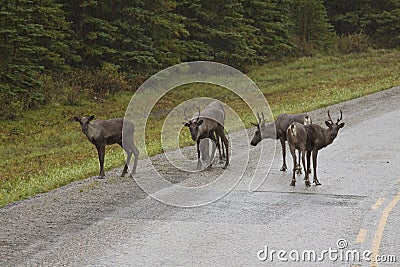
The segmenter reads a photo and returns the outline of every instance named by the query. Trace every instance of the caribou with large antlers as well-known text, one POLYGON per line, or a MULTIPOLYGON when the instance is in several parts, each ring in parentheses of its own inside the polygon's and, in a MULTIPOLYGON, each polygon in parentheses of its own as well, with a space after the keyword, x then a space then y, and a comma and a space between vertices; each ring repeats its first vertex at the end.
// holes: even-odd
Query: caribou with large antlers
MULTIPOLYGON (((342 119, 342 112, 340 109, 340 116, 335 124, 332 120, 328 109, 328 120, 324 122, 328 128, 324 128, 316 124, 304 125, 296 122, 291 124, 287 130, 287 138, 291 154, 293 158, 293 163, 297 163, 295 149, 301 150, 301 159, 305 173, 305 182, 306 186, 310 186, 311 184, 309 180, 309 174, 311 174, 310 163, 310 158, 312 153, 313 167, 313 183, 316 185, 321 185, 317 177, 316 168, 317 170, 317 156, 319 150, 331 144, 337 136, 340 129, 344 127, 344 123, 339 123, 342 119), (305 164, 305 156, 307 156, 307 168, 305 164)), ((291 186, 295 186, 296 179, 295 178, 295 169, 294 167, 291 186)))
MULTIPOLYGON (((198 160, 197 169, 201 169, 200 152, 200 142, 202 139, 209 138, 215 143, 218 148, 220 152, 220 159, 221 155, 220 145, 218 139, 220 138, 225 148, 225 153, 226 159, 224 169, 229 165, 229 161, 228 140, 225 135, 224 128, 224 124, 225 114, 223 110, 216 105, 208 105, 201 113, 199 107, 197 107, 198 113, 193 119, 189 119, 186 114, 187 107, 184 111, 185 122, 184 126, 188 127, 190 131, 192 139, 197 142, 197 148, 198 160)), ((215 148, 213 147, 211 160, 215 152, 215 148)))
MULTIPOLYGON (((283 164, 280 170, 285 171, 287 170, 286 159, 286 150, 285 141, 287 140, 286 135, 286 130, 288 129, 289 125, 295 122, 303 124, 310 124, 312 123, 311 119, 308 114, 304 113, 296 114, 280 114, 277 118, 275 122, 267 123, 263 113, 261 113, 261 117, 258 112, 257 114, 258 124, 251 123, 257 127, 257 129, 252 140, 250 144, 255 146, 262 140, 268 138, 275 139, 279 139, 282 147, 283 164)), ((301 168, 300 163, 295 165, 295 167, 301 174, 301 168)))

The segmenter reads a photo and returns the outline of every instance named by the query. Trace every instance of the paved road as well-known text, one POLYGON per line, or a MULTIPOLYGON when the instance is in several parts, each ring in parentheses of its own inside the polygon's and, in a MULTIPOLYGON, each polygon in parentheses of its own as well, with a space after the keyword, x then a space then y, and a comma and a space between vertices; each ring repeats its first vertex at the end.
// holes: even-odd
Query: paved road
MULTIPOLYGON (((182 208, 166 205, 147 196, 128 178, 110 178, 105 181, 97 181, 91 178, 34 198, 3 208, 0 213, 0 266, 58 265, 79 266, 160 266, 192 265, 209 266, 278 266, 292 264, 299 266, 374 266, 378 264, 362 260, 376 254, 384 256, 397 255, 397 263, 379 263, 380 266, 399 266, 400 258, 399 228, 400 224, 400 124, 400 88, 394 88, 383 92, 329 107, 332 115, 340 109, 344 112, 343 120, 346 124, 333 144, 320 152, 318 170, 321 186, 306 188, 300 175, 296 187, 290 187, 291 172, 279 172, 281 162, 280 149, 277 145, 276 157, 264 182, 253 192, 248 190, 264 178, 262 171, 268 171, 270 164, 261 165, 260 172, 253 172, 257 165, 254 159, 260 152, 260 147, 252 148, 251 156, 242 180, 228 195, 216 202, 195 208, 182 208), (353 258, 356 252, 360 253, 360 263, 353 258), (314 262, 323 257, 323 261, 314 262)), ((183 179, 170 176, 177 183, 192 185, 212 177, 213 171, 220 172, 218 165, 214 170, 196 174, 183 179)), ((326 116, 326 108, 310 113, 316 123, 322 124, 326 116)), ((262 154, 266 163, 276 143, 272 140, 264 140, 268 153, 262 154)), ((143 162, 138 176, 152 175, 150 169, 143 162)), ((237 167, 233 165, 227 169, 234 175, 237 167)), ((241 151, 236 151, 237 160, 241 161, 241 151)), ((162 160, 155 158, 153 162, 161 164, 162 160)), ((292 164, 288 156, 289 169, 292 164)))

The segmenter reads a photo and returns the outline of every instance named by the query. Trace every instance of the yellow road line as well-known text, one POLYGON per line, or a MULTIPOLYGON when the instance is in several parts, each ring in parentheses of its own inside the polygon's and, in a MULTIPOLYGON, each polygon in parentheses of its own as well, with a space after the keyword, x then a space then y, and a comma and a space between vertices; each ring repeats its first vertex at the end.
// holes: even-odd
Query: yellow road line
POLYGON ((356 239, 356 243, 363 243, 365 239, 367 231, 366 229, 360 229, 359 233, 356 239))
POLYGON ((374 236, 374 238, 372 242, 372 250, 371 248, 372 256, 372 261, 371 265, 372 267, 376 267, 379 265, 378 264, 375 260, 377 255, 378 255, 382 238, 383 233, 390 213, 393 208, 400 200, 400 190, 397 194, 383 211, 382 214, 381 218, 374 236))
POLYGON ((372 207, 371 205, 371 209, 374 210, 375 210, 380 207, 385 200, 385 199, 383 196, 381 199, 380 197, 372 207))

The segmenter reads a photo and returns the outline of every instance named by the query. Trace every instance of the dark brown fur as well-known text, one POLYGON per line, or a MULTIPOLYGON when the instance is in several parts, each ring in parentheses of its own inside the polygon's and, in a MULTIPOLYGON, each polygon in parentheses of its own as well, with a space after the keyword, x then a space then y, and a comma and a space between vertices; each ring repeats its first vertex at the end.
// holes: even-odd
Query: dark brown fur
MULTIPOLYGON (((294 114, 288 114, 284 113, 279 115, 274 123, 266 123, 262 113, 262 119, 257 112, 258 119, 258 123, 254 124, 257 128, 254 136, 250 144, 255 146, 262 140, 266 138, 279 139, 281 144, 282 149, 282 153, 283 163, 280 171, 287 171, 286 158, 286 147, 285 143, 287 139, 286 132, 290 124, 297 122, 303 124, 311 124, 311 118, 306 113, 294 114)), ((301 173, 301 169, 300 164, 296 164, 299 173, 301 173)))
MULTIPOLYGON (((329 120, 325 121, 327 129, 315 124, 305 125, 296 122, 291 124, 287 130, 287 138, 291 154, 293 158, 293 163, 297 163, 295 149, 301 150, 301 159, 305 173, 305 180, 306 186, 310 186, 309 175, 311 173, 310 162, 311 154, 313 159, 313 171, 314 169, 313 181, 315 185, 320 185, 316 172, 318 151, 323 148, 331 144, 337 136, 338 132, 345 124, 339 122, 342 118, 342 111, 341 111, 341 116, 335 124, 331 119, 328 111, 329 120), (305 164, 305 157, 307 157, 307 168, 305 164)), ((291 185, 294 186, 296 181, 295 174, 296 169, 294 167, 291 185)))

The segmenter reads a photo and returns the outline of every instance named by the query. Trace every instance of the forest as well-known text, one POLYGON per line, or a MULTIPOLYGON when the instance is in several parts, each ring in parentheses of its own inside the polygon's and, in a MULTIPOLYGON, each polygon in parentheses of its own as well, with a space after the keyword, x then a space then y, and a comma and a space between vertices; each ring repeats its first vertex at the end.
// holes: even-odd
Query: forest
POLYGON ((400 0, 226 0, 222 1, 200 0, 146 0, 136 1, 116 0, 112 1, 98 0, 2 0, 0 8, 0 63, 0 111, 3 119, 16 119, 20 112, 56 101, 72 104, 80 97, 105 97, 118 91, 133 90, 149 76, 166 67, 182 62, 197 60, 207 60, 219 62, 235 67, 244 72, 255 66, 289 57, 311 56, 322 53, 359 53, 371 48, 394 48, 400 46, 400 0))

